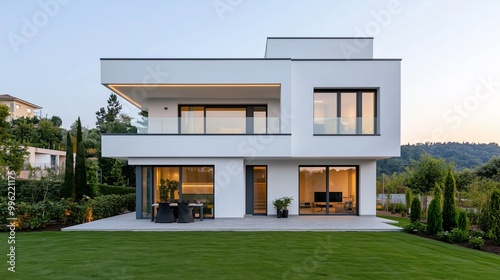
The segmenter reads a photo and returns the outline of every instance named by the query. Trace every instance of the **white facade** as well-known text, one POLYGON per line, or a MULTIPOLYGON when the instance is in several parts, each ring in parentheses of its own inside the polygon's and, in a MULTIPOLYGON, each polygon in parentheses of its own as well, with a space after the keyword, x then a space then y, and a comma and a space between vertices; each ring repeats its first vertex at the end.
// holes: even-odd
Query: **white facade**
POLYGON ((137 135, 111 134, 102 136, 102 156, 127 159, 131 165, 139 166, 137 187, 138 201, 138 218, 142 217, 139 208, 147 208, 144 203, 157 200, 144 190, 147 179, 149 188, 157 188, 155 169, 176 166, 210 166, 213 173, 213 218, 240 217, 251 213, 252 194, 247 166, 266 166, 265 215, 276 214, 271 200, 288 195, 294 198, 289 210, 291 215, 316 214, 338 214, 341 207, 323 209, 308 193, 314 193, 315 200, 320 200, 315 181, 320 177, 306 181, 305 168, 326 167, 325 172, 313 176, 325 176, 325 193, 337 193, 343 198, 336 203, 352 202, 355 209, 348 214, 376 215, 375 173, 377 160, 400 155, 400 59, 373 59, 373 38, 268 38, 265 59, 101 59, 101 80, 104 85, 142 110, 148 111, 148 125, 139 129, 137 135), (350 169, 349 190, 343 189, 342 180, 335 177, 343 171, 350 169), (265 114, 265 120, 258 125, 266 131, 256 133, 259 120, 257 113, 265 114), (152 168, 151 179, 140 168, 152 168), (232 114, 244 117, 227 118, 228 109, 232 114))

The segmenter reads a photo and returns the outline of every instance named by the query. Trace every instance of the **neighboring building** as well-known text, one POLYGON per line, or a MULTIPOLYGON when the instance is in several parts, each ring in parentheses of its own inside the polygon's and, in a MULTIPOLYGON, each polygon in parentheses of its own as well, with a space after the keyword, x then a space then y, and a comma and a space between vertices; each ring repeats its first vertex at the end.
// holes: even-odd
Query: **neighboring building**
POLYGON ((179 191, 175 193, 175 199, 204 201, 209 216, 219 218, 253 215, 274 215, 273 199, 288 195, 294 199, 289 209, 291 215, 376 215, 376 160, 400 156, 400 59, 373 59, 373 38, 268 38, 264 59, 101 59, 101 83, 142 110, 148 111, 147 127, 142 127, 139 134, 106 134, 102 136, 102 156, 128 160, 129 164, 136 166, 137 218, 150 218, 151 204, 160 201, 160 183, 167 179, 180 181, 179 191))
POLYGON ((35 172, 33 179, 39 179, 41 175, 41 171, 46 169, 50 169, 54 171, 58 174, 62 172, 65 165, 66 156, 66 152, 62 151, 47 149, 32 147, 27 147, 27 152, 30 154, 26 156, 23 170, 18 174, 18 178, 23 179, 28 179, 30 175, 29 166, 35 168, 39 168, 39 171, 35 172))
POLYGON ((5 105, 9 107, 11 116, 14 120, 21 117, 27 117, 31 118, 35 116, 35 110, 39 110, 43 108, 39 106, 8 94, 0 94, 0 103, 5 105))

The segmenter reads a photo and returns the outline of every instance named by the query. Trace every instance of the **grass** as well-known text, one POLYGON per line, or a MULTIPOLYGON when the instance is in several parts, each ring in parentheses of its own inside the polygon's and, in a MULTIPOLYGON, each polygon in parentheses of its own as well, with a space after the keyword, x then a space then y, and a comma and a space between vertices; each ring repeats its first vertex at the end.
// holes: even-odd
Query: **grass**
MULTIPOLYGON (((3 260, 0 272, 0 279, 333 279, 498 279, 500 272, 500 256, 398 232, 376 233, 366 232, 156 232, 22 232, 16 234, 16 273, 7 272, 7 264, 3 260)), ((6 247, 2 246, 2 254, 6 260, 6 247)), ((2 239, 6 245, 7 235, 1 234, 2 239)))
POLYGON ((409 218, 401 217, 392 216, 384 215, 377 215, 377 217, 383 218, 399 222, 396 224, 390 224, 396 226, 397 226, 402 228, 407 225, 410 224, 410 220, 409 218))

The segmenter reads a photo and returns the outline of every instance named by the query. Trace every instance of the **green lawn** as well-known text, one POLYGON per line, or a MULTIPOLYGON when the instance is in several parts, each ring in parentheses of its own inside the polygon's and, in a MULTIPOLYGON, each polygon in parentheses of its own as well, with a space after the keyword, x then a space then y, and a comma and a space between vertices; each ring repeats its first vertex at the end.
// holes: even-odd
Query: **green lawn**
POLYGON ((393 220, 399 222, 396 224, 390 224, 396 226, 397 226, 402 228, 407 225, 410 224, 410 220, 409 218, 399 217, 383 215, 377 215, 377 217, 393 220))
MULTIPOLYGON (((377 233, 363 232, 157 232, 51 232, 21 233, 16 235, 16 252, 17 260, 15 273, 8 272, 6 262, 2 261, 0 279, 417 279, 500 279, 500 256, 398 232, 377 233)), ((2 254, 6 260, 6 247, 2 245, 2 254)), ((3 242, 7 243, 7 234, 1 234, 3 242)))

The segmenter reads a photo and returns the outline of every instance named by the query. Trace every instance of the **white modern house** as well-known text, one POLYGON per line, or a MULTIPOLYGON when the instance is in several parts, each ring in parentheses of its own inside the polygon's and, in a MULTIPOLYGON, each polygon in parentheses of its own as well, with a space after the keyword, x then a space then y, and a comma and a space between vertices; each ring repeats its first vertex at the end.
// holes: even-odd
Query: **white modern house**
POLYGON ((250 215, 276 215, 272 200, 284 196, 293 197, 289 215, 376 215, 376 160, 400 156, 400 59, 373 59, 373 38, 268 38, 264 58, 201 59, 133 59, 111 58, 101 59, 102 84, 142 110, 148 112, 148 119, 142 119, 138 134, 107 134, 102 136, 102 156, 128 160, 129 164, 136 166, 137 218, 151 218, 151 204, 160 202, 160 185, 167 179, 180 182, 174 196, 175 200, 204 202, 206 217, 223 218, 250 215))

